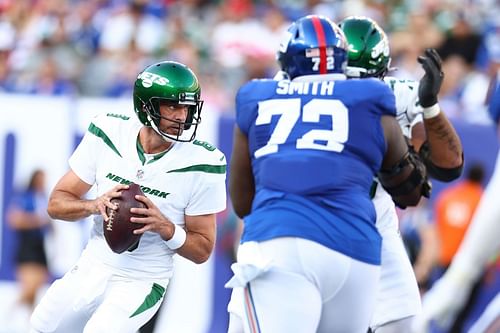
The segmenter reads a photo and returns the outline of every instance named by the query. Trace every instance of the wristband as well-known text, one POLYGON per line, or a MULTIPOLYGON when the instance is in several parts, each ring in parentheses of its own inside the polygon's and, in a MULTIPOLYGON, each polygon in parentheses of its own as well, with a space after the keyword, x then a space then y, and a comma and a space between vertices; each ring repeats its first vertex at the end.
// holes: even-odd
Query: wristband
POLYGON ((187 236, 186 231, 180 226, 176 224, 174 224, 174 232, 170 240, 165 241, 166 245, 172 250, 175 250, 183 246, 186 240, 187 236))
POLYGON ((440 112, 440 108, 438 103, 435 104, 429 107, 424 107, 423 110, 423 117, 424 119, 428 119, 436 117, 440 112))

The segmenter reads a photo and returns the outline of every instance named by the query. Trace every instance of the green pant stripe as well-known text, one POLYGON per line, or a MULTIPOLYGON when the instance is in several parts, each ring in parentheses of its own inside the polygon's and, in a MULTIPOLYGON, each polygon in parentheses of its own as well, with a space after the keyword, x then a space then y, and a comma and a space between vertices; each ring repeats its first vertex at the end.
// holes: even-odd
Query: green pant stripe
POLYGON ((131 318, 141 313, 142 313, 156 305, 161 299, 163 296, 165 292, 165 288, 155 283, 154 283, 152 287, 151 292, 146 297, 144 301, 138 308, 130 317, 131 318))

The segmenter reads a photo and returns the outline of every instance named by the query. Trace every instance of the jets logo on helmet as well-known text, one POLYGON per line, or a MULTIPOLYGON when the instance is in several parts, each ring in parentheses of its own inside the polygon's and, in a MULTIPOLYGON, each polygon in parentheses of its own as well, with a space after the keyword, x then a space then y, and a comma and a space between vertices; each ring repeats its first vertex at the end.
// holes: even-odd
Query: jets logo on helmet
POLYGON ((153 83, 158 84, 163 86, 169 83, 169 79, 156 74, 148 72, 143 72, 139 74, 137 78, 142 80, 142 85, 147 88, 152 87, 153 83))
POLYGON ((386 57, 388 57, 390 53, 389 46, 389 44, 387 38, 382 38, 379 43, 374 46, 371 52, 371 56, 373 59, 377 59, 378 57, 382 55, 386 57))

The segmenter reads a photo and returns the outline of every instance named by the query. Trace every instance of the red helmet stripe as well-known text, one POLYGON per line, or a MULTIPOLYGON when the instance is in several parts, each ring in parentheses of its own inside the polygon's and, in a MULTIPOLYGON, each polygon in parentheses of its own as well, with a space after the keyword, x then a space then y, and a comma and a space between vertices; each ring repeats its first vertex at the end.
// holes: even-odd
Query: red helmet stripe
POLYGON ((325 33, 323 29, 323 27, 319 18, 317 17, 312 17, 313 26, 316 33, 317 38, 319 46, 320 56, 320 62, 319 66, 320 74, 326 74, 327 72, 326 61, 326 42, 325 33))

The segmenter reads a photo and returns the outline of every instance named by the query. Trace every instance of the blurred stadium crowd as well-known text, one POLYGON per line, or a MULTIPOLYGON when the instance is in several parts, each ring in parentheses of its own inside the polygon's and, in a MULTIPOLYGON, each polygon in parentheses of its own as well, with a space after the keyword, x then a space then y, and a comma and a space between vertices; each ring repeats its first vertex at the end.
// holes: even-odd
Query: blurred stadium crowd
POLYGON ((275 53, 284 30, 292 20, 309 13, 322 14, 338 21, 349 15, 366 15, 376 20, 389 34, 393 59, 392 66, 398 69, 391 75, 418 80, 423 73, 415 60, 425 47, 436 47, 445 61, 444 68, 446 75, 440 98, 443 108, 451 118, 460 118, 471 122, 488 123, 484 102, 494 63, 500 62, 500 9, 494 0, 388 0, 322 0, 183 0, 0 0, 0 91, 38 94, 100 96, 115 97, 130 96, 135 74, 148 64, 161 59, 180 60, 193 68, 201 76, 204 99, 221 112, 231 113, 234 93, 241 83, 250 78, 271 76, 276 72, 275 53))

